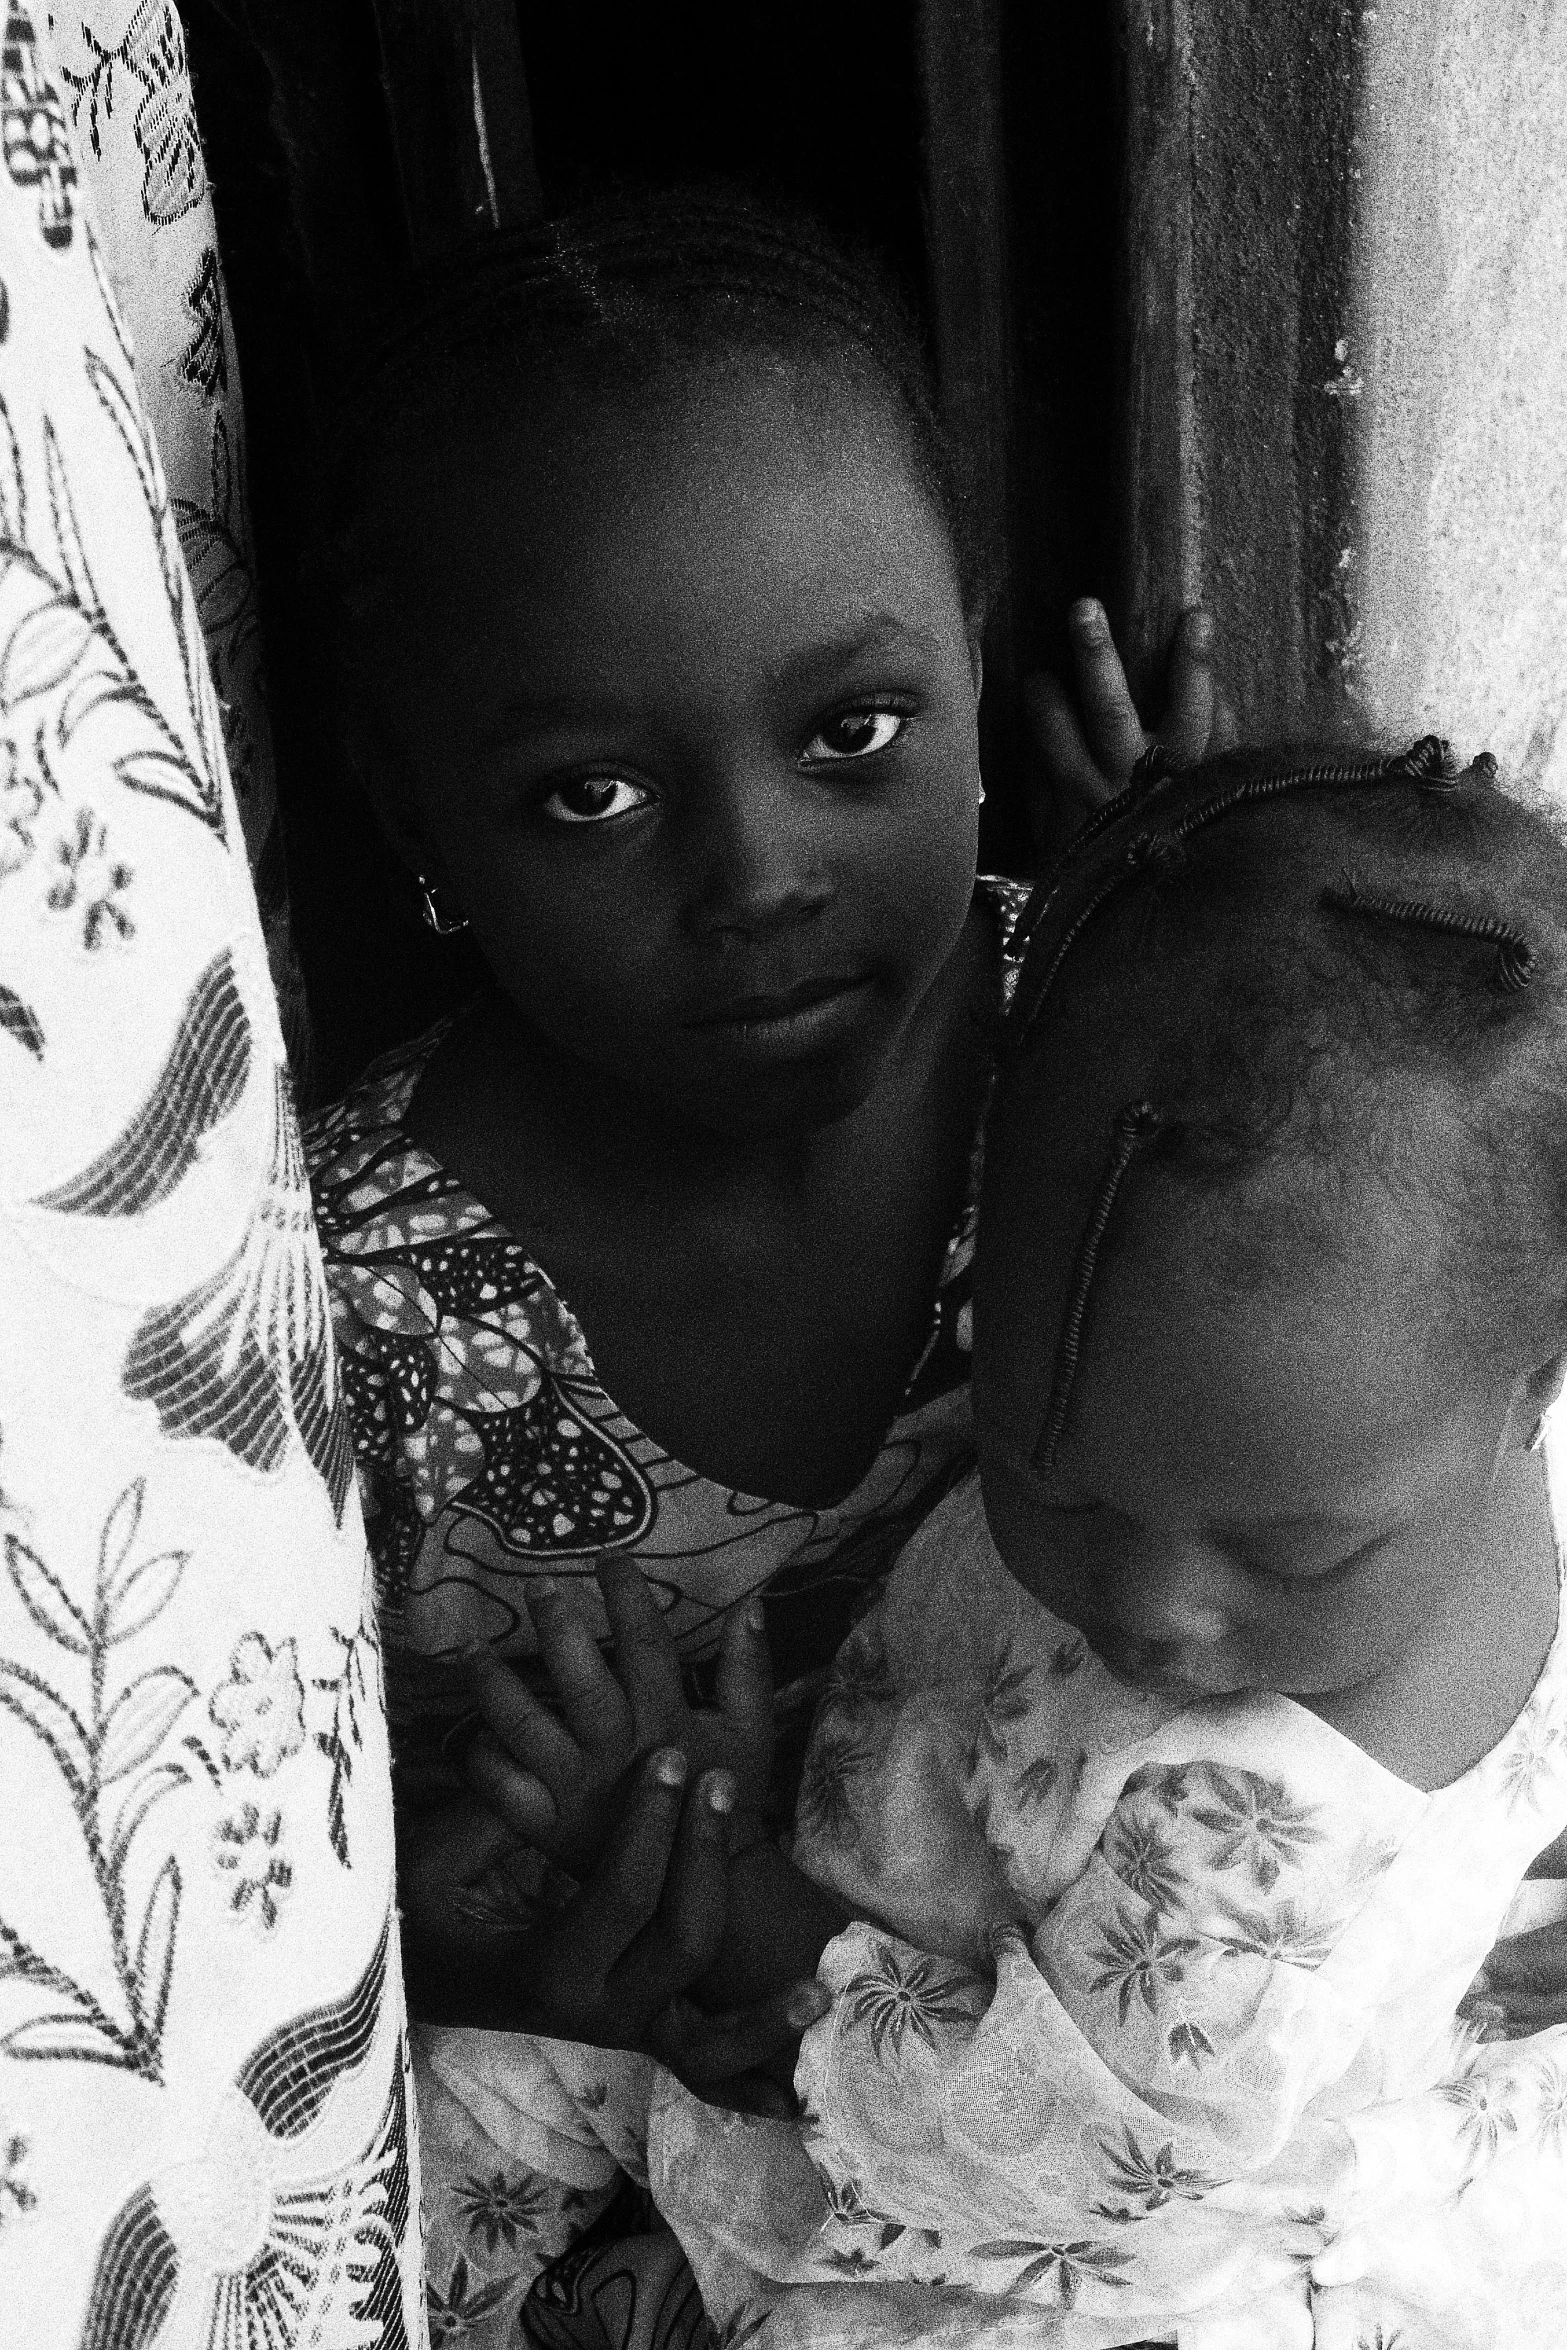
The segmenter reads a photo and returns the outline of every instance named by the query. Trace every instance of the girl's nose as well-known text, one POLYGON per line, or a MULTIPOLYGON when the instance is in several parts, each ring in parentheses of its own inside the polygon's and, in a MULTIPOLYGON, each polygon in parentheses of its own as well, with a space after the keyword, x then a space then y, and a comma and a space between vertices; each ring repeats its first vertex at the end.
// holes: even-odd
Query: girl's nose
POLYGON ((711 939, 761 938, 808 920, 823 909, 834 894, 818 819, 814 824, 808 797, 752 775, 739 775, 714 794, 692 839, 695 886, 689 901, 688 925, 695 936, 711 939))

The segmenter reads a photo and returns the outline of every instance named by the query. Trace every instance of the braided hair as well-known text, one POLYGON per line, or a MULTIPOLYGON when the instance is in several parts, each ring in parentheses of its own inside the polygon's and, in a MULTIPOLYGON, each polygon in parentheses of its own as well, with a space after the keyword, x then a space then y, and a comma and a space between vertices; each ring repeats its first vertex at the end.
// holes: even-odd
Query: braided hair
POLYGON ((762 358, 819 381, 847 381, 888 402, 904 437, 910 468, 948 529, 966 609, 978 619, 987 593, 980 546, 942 428, 919 329, 889 277, 869 257, 840 248, 811 217, 721 188, 608 199, 539 226, 496 233, 412 285, 396 320, 342 392, 324 475, 327 522, 322 558, 329 577, 352 584, 375 562, 376 519, 396 507, 409 465, 450 464, 467 428, 521 390, 542 385, 577 398, 646 402, 690 392, 712 367, 762 358))
MULTIPOLYGON (((1551 819, 1501 788, 1489 758, 1460 771, 1442 743, 1430 738, 1397 756, 1302 750, 1235 753, 1181 777, 1143 777, 1078 841, 1036 894, 988 1144, 976 1305, 980 1333, 1034 1311, 1052 1320, 1036 1349, 1026 1447, 1039 1471, 1055 1457, 1092 1355, 1093 1293, 1107 1263, 1177 1232, 1219 1285, 1251 1286, 1340 1253, 1365 1183, 1381 1187, 1429 1280, 1429 1322, 1487 1344, 1567 1310, 1567 849, 1551 819), (1068 1228, 1046 1235, 1039 1203, 1063 1199, 1068 1228)), ((1026 1441, 1012 1410, 1012 1447, 1026 1441)))

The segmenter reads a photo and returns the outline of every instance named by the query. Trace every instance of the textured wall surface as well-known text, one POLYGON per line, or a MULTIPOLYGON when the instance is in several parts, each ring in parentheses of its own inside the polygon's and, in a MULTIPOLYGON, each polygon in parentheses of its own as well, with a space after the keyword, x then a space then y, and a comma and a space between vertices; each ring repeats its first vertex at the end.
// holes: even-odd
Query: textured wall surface
POLYGON ((1258 10, 1247 0, 1122 0, 1122 43, 1128 184, 1124 209, 1126 304, 1123 485, 1124 617, 1135 677, 1151 685, 1179 607, 1199 595, 1215 610, 1226 684, 1246 734, 1332 730, 1347 721, 1346 618, 1340 558, 1353 491, 1354 413, 1331 385, 1353 322, 1357 209, 1355 124, 1363 48, 1361 10, 1346 0, 1314 0, 1299 9, 1258 10))
POLYGON ((1365 202, 1360 281, 1362 398, 1355 685, 1372 711, 1408 726, 1438 713, 1456 739, 1493 748, 1511 773, 1567 795, 1567 330, 1567 10, 1546 0, 1403 0, 1370 13, 1361 115, 1365 202))
POLYGON ((1244 0, 1122 0, 1127 132, 1123 613, 1135 671, 1150 680, 1179 604, 1200 593, 1216 611, 1225 676, 1246 733, 1446 730, 1463 748, 1492 747, 1512 772, 1567 795, 1567 669, 1560 656, 1567 614, 1567 10, 1547 0, 1312 0, 1300 9, 1259 11, 1244 0))

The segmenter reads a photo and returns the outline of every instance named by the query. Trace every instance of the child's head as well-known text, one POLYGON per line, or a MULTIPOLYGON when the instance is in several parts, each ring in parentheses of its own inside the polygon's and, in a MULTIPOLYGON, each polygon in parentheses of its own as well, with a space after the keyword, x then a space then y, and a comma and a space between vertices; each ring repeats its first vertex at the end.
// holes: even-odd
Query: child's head
POLYGON ((1181 1693, 1273 1688, 1308 1697, 1363 1685, 1394 1665, 1475 1561, 1464 1535, 1483 1523, 1497 1472, 1555 1394, 1567 1322, 1567 852, 1545 822, 1497 789, 1486 761, 1454 780, 1423 745, 1399 762, 1349 753, 1230 757, 1123 801, 1040 892, 989 1139, 977 1269, 975 1390, 987 1515, 1007 1567, 1130 1678, 1181 1693))
POLYGON ((335 564, 356 755, 400 853, 465 915, 494 976, 536 1033, 576 1063, 696 1121, 735 1131, 815 1123, 854 1107, 953 948, 970 903, 976 848, 977 588, 915 337, 889 292, 810 233, 732 200, 662 199, 492 241, 426 299, 372 369, 346 420, 335 564))

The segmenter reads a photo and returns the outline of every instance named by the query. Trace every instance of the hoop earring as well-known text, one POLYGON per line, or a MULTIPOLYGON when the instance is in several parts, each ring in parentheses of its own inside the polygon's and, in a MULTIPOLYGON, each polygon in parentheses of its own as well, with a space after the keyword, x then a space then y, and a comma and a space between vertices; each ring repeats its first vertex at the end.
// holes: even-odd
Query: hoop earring
POLYGON ((420 897, 420 914, 427 927, 438 936, 447 937, 463 933, 469 926, 469 917, 463 916, 453 917, 441 909, 437 894, 439 885, 420 873, 415 877, 420 897))

